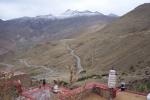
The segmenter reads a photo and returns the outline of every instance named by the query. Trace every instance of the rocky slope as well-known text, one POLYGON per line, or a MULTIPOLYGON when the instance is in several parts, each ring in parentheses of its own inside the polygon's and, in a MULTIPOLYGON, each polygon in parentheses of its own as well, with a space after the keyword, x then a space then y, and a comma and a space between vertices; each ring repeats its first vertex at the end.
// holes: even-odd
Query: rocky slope
POLYGON ((37 65, 41 64, 42 65, 46 64, 48 67, 55 66, 55 68, 63 69, 66 68, 67 70, 67 66, 71 66, 76 63, 74 63, 74 59, 70 56, 68 51, 66 47, 64 46, 64 42, 68 44, 75 52, 81 59, 81 63, 83 68, 86 69, 86 70, 89 75, 96 74, 107 76, 108 72, 109 69, 113 68, 117 70, 119 76, 119 80, 124 80, 129 81, 138 79, 142 79, 145 77, 149 77, 150 73, 149 71, 150 67, 150 54, 149 52, 150 48, 149 43, 150 33, 149 20, 150 16, 149 10, 150 4, 143 4, 130 12, 126 14, 116 21, 108 25, 103 28, 101 25, 97 24, 89 27, 83 31, 80 31, 82 35, 80 35, 80 36, 70 40, 68 39, 55 42, 49 42, 35 46, 26 53, 15 59, 17 59, 21 58, 26 59, 32 63, 37 65), (139 12, 143 11, 142 14, 139 12))
POLYGON ((128 81, 145 78, 150 76, 150 63, 149 65, 150 59, 150 54, 149 52, 150 48, 149 44, 150 42, 149 37, 150 39, 150 14, 149 10, 150 8, 150 4, 146 2, 146 4, 141 5, 136 8, 123 16, 121 18, 114 22, 106 26, 101 30, 97 31, 99 32, 92 33, 92 36, 90 35, 81 36, 74 41, 73 40, 72 45, 76 50, 78 54, 82 59, 82 63, 87 70, 89 70, 89 73, 107 74, 105 73, 107 73, 109 69, 113 68, 117 70, 119 77, 120 75, 119 80, 123 80, 128 81))
MULTIPOLYGON (((47 15, 43 15, 35 17, 24 17, 10 20, 4 21, 0 20, 0 40, 4 42, 10 43, 10 45, 16 45, 16 47, 20 47, 24 49, 25 48, 37 43, 43 41, 57 40, 67 38, 74 37, 79 35, 80 31, 90 26, 92 26, 96 24, 103 25, 111 22, 116 19, 118 18, 116 17, 107 16, 99 13, 91 16, 92 13, 93 15, 93 12, 87 12, 89 13, 85 15, 85 12, 80 13, 76 11, 76 14, 74 15, 69 15, 69 14, 64 16, 64 15, 59 16, 47 15), (76 16, 79 15, 81 16, 76 16), (13 42, 8 42, 11 41, 13 42)), ((2 44, 1 42, 1 49, 4 49, 6 45, 6 47, 7 47, 6 43, 2 44)))

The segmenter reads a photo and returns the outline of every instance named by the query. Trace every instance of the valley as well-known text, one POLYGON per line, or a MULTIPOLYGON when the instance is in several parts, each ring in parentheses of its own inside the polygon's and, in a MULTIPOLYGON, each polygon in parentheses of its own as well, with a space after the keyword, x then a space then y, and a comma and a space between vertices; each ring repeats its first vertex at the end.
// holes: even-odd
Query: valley
MULTIPOLYGON (((38 81, 42 79, 46 79, 50 84, 54 80, 58 80, 62 81, 67 84, 71 84, 70 79, 71 73, 75 73, 78 79, 69 86, 72 87, 78 87, 83 85, 89 82, 99 82, 107 85, 109 70, 114 69, 117 73, 117 82, 116 86, 118 87, 122 81, 126 83, 128 89, 134 91, 139 92, 148 93, 150 88, 150 48, 150 7, 150 3, 146 3, 137 7, 123 16, 114 17, 94 12, 81 12, 73 11, 75 12, 69 10, 61 17, 49 15, 45 16, 29 17, 24 17, 10 20, 6 21, 0 21, 0 55, 0 71, 5 72, 17 72, 24 73, 28 75, 33 79, 38 81), (68 13, 73 15, 69 17, 68 13), (73 71, 71 69, 72 67, 73 71)), ((121 100, 119 96, 117 100, 121 100)), ((131 95, 127 93, 126 95, 131 95)))

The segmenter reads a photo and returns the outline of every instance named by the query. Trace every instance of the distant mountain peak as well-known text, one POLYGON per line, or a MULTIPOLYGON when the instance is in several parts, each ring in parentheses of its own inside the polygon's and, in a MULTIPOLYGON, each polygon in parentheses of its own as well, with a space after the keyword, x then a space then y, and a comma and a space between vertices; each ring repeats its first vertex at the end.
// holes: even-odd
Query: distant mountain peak
POLYGON ((103 14, 97 11, 95 12, 93 12, 88 10, 82 11, 67 9, 69 10, 67 10, 61 15, 72 16, 85 16, 98 15, 103 15, 103 14))
POLYGON ((108 14, 108 16, 113 17, 119 17, 119 16, 113 13, 109 13, 111 14, 108 14))
POLYGON ((73 10, 69 9, 67 10, 62 14, 65 15, 72 15, 76 13, 80 13, 76 10, 73 10))

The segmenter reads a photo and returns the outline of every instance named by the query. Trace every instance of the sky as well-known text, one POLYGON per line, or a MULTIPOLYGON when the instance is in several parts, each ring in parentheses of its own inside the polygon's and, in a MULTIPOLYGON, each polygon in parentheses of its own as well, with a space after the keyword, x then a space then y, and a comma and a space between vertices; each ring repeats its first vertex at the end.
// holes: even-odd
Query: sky
POLYGON ((118 15, 122 15, 128 12, 136 7, 141 4, 146 3, 150 3, 150 0, 0 0, 0 19, 6 20, 26 16, 32 17, 40 15, 46 15, 50 14, 55 15, 59 15, 64 12, 68 9, 74 10, 85 11, 83 10, 98 11, 102 13, 105 14, 113 13, 118 15))

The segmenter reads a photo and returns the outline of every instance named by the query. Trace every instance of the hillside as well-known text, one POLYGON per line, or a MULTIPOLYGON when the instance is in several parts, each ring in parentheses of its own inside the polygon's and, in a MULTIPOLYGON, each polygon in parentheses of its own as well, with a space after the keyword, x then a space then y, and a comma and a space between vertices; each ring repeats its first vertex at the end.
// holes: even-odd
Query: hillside
MULTIPOLYGON (((96 73, 99 74, 106 74, 106 73, 109 69, 113 67, 117 70, 118 70, 119 75, 129 75, 129 78, 134 78, 135 80, 136 74, 140 76, 137 78, 141 78, 145 77, 145 74, 149 74, 149 65, 150 60, 149 53, 150 46, 148 45, 150 41, 149 42, 150 32, 149 25, 150 21, 149 18, 150 13, 149 10, 150 4, 143 4, 120 18, 116 21, 108 25, 103 28, 100 24, 96 24, 87 28, 80 32, 81 35, 73 39, 69 40, 65 40, 57 41, 56 44, 47 43, 35 46, 21 57, 27 59, 31 62, 35 63, 36 64, 45 64, 49 62, 49 65, 56 65, 58 66, 59 64, 56 62, 61 62, 63 58, 64 60, 68 62, 72 62, 72 58, 71 60, 68 56, 67 58, 68 51, 64 45, 64 41, 74 49, 77 54, 81 57, 81 62, 83 66, 88 72, 88 74, 96 73), (134 73, 135 77, 130 77, 130 75, 133 75, 134 73), (137 20, 136 25, 133 24, 135 24, 135 20, 137 20), (134 30, 132 29, 136 29, 135 31, 131 31, 129 30, 134 30), (141 13, 140 14, 141 11, 145 11, 141 13)), ((64 64, 60 64, 61 67, 62 66, 67 66, 68 63, 65 62, 64 64)))
POLYGON ((89 73, 95 74, 95 73, 103 75, 107 75, 108 70, 112 68, 116 69, 118 72, 118 79, 119 81, 124 80, 128 82, 129 81, 138 80, 146 78, 150 78, 150 54, 149 52, 150 48, 149 43, 150 45, 150 14, 149 10, 150 8, 150 4, 148 3, 146 4, 141 5, 123 16, 116 21, 106 26, 101 30, 97 31, 99 32, 92 33, 92 35, 93 36, 89 35, 82 36, 78 38, 71 43, 72 45, 76 50, 78 55, 80 55, 81 59, 82 59, 82 63, 89 73))
MULTIPOLYGON (((95 24, 104 25, 111 22, 116 19, 117 19, 117 17, 105 16, 107 15, 99 14, 99 13, 92 15, 89 14, 93 12, 91 12, 87 13, 90 15, 86 15, 82 12, 77 12, 76 11, 76 15, 65 15, 68 17, 63 16, 57 17, 50 15, 43 15, 35 17, 25 17, 8 20, 4 21, 0 20, 0 38, 1 42, 4 38, 5 40, 5 41, 11 45, 16 45, 16 48, 14 49, 22 49, 30 47, 35 44, 45 41, 57 40, 74 37, 80 35, 80 31, 88 27, 95 25, 95 24), (78 13, 81 15, 79 16, 77 16, 78 13), (13 41, 14 42, 9 42, 9 41, 13 41)), ((0 44, 1 48, 4 49, 3 47, 8 46, 4 43, 3 45, 2 43, 0 44)))
MULTIPOLYGON (((33 76, 43 77, 52 79, 56 77, 58 77, 60 78, 68 81, 69 77, 68 79, 70 73, 69 72, 69 67, 74 67, 76 62, 76 61, 72 55, 71 55, 69 50, 67 49, 67 45, 69 45, 71 41, 75 40, 73 39, 65 39, 61 40, 53 41, 39 43, 23 53, 16 53, 14 57, 13 55, 13 59, 9 59, 7 58, 3 61, 6 63, 14 65, 16 67, 12 69, 22 71, 29 74, 33 76), (49 69, 55 72, 51 73, 51 72, 49 73, 49 69), (48 70, 45 70, 45 66, 48 69, 48 70), (63 75, 64 78, 62 78, 62 73, 63 75), (54 76, 52 77, 49 76, 54 76), (64 73, 65 71, 65 75, 64 73)), ((98 25, 94 25, 94 26, 89 27, 84 30, 80 31, 80 32, 83 36, 89 34, 89 35, 94 32, 99 30, 105 26, 98 25)), ((5 66, 6 68, 10 66, 5 66)))
POLYGON ((120 20, 118 20, 109 25, 104 28, 103 32, 108 33, 117 33, 115 34, 119 33, 117 34, 126 33, 132 33, 141 31, 148 30, 150 26, 150 22, 149 17, 150 19, 150 15, 149 11, 150 7, 149 3, 147 3, 142 5, 141 5, 136 8, 130 12, 120 18, 120 20))

